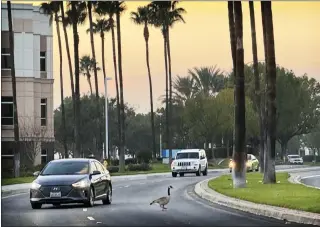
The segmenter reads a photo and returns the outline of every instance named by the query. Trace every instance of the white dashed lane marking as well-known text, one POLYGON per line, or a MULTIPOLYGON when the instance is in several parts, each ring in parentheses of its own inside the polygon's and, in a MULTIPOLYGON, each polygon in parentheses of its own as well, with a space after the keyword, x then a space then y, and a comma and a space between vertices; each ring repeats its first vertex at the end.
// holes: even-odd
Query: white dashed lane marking
POLYGON ((93 217, 87 217, 88 219, 92 221, 95 220, 93 217))
POLYGON ((86 212, 87 210, 87 208, 83 208, 83 211, 86 212))
POLYGON ((123 186, 126 188, 127 188, 131 185, 125 185, 127 186, 123 186))

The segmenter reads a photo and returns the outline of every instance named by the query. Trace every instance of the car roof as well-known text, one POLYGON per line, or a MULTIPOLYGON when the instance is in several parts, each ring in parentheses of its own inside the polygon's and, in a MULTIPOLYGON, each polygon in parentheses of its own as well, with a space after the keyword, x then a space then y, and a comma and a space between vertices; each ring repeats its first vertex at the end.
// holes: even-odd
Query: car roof
POLYGON ((58 162, 89 162, 94 159, 82 158, 69 158, 67 159, 60 159, 50 161, 55 163, 58 162))
POLYGON ((192 152, 197 153, 201 151, 201 149, 184 149, 177 152, 178 153, 192 152))

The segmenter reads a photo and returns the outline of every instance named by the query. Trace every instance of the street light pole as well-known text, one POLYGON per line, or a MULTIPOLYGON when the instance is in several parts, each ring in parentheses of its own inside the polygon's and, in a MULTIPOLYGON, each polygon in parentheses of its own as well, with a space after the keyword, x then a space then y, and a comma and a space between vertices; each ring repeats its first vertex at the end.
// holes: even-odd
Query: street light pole
POLYGON ((108 135, 109 131, 108 130, 108 106, 107 89, 107 84, 108 80, 110 80, 113 78, 106 77, 104 78, 105 86, 105 142, 106 154, 105 156, 107 160, 109 158, 108 153, 109 149, 109 145, 108 141, 109 143, 108 135))
POLYGON ((161 113, 159 114, 160 118, 160 133, 159 138, 160 142, 159 140, 160 146, 159 144, 160 150, 160 154, 159 154, 161 158, 162 152, 162 121, 161 123, 162 119, 161 116, 162 118, 162 114, 161 113))

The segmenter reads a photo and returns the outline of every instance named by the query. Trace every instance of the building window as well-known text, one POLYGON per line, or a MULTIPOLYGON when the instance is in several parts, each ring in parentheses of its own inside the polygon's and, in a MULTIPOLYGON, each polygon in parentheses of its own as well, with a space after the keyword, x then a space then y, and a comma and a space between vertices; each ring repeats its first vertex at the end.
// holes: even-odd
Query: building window
POLYGON ((10 49, 8 48, 1 48, 1 68, 4 69, 11 69, 10 54, 10 49))
POLYGON ((40 53, 40 71, 42 72, 46 72, 46 52, 42 51, 40 53))
POLYGON ((42 99, 41 100, 41 126, 46 126, 47 124, 47 100, 48 99, 44 98, 42 99))
POLYGON ((2 125, 12 125, 14 124, 13 101, 13 97, 1 97, 1 115, 2 125))
POLYGON ((47 149, 42 149, 41 152, 41 164, 43 165, 47 163, 47 149))

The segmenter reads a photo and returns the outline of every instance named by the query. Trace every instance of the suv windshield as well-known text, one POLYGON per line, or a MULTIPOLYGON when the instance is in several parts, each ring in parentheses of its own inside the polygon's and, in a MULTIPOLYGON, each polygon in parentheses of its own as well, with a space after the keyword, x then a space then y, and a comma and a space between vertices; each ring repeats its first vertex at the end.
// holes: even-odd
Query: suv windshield
POLYGON ((199 159, 199 153, 193 152, 191 153, 178 153, 176 157, 176 159, 199 159))
POLYGON ((64 161, 62 162, 53 162, 47 165, 45 169, 42 171, 41 175, 77 175, 88 174, 89 172, 89 163, 87 162, 78 162, 68 161, 64 161))

